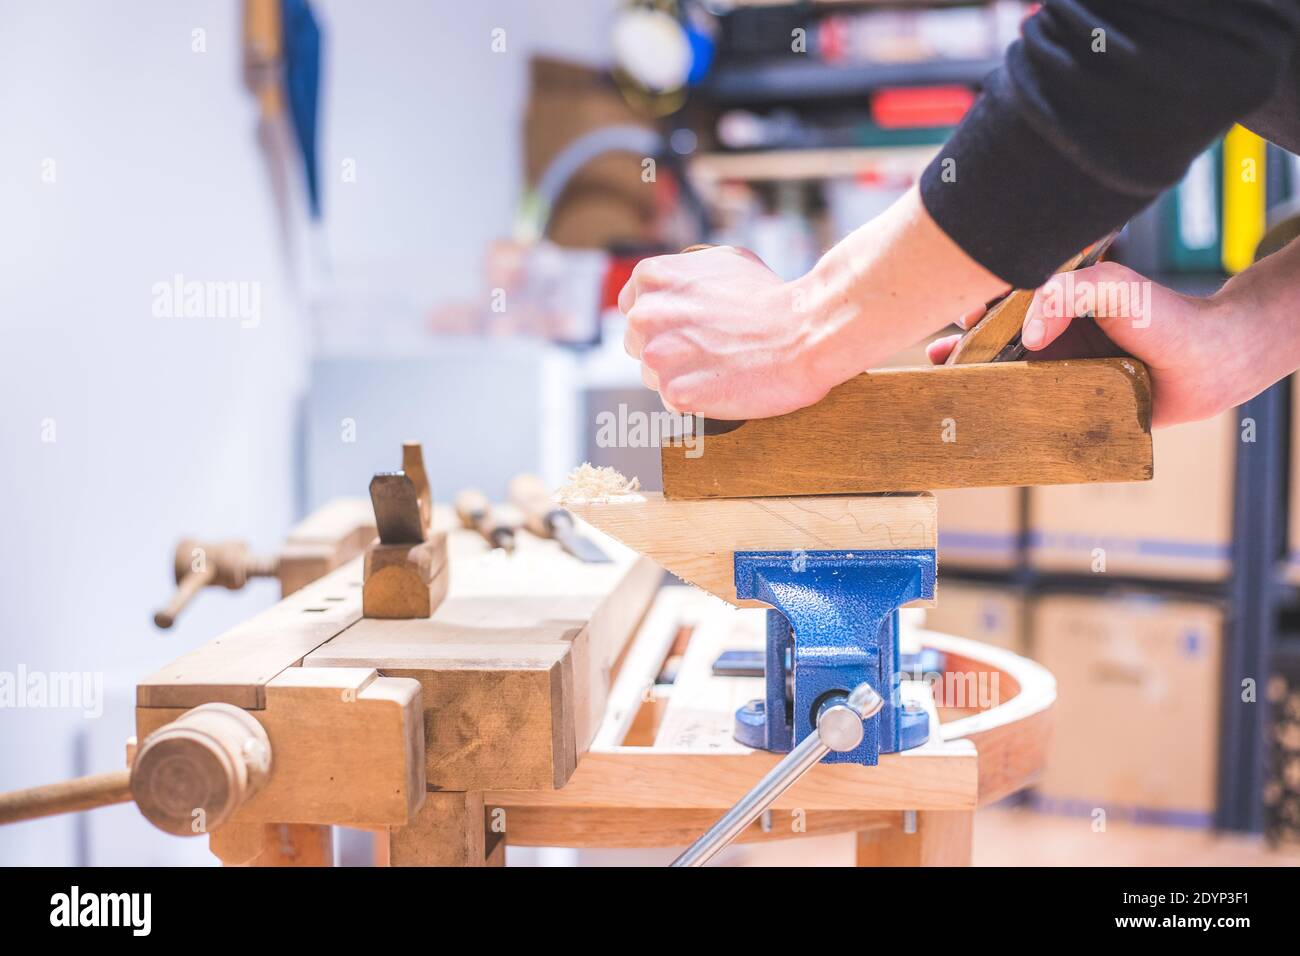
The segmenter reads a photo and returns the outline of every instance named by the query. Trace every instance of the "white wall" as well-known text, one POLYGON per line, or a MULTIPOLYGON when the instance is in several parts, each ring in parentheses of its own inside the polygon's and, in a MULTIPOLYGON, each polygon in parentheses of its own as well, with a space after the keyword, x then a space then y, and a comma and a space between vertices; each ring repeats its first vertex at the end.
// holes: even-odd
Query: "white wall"
POLYGON ((590 63, 603 62, 614 0, 491 0, 469 3, 432 0, 385 0, 363 3, 347 0, 318 0, 315 8, 331 33, 327 108, 322 129, 322 174, 329 213, 329 249, 341 278, 378 273, 428 302, 482 295, 483 243, 509 234, 519 196, 523 151, 521 137, 530 55, 539 52, 590 63), (493 52, 490 39, 495 28, 505 30, 505 53, 493 52), (355 159, 356 182, 342 182, 342 163, 355 159))
MULTIPOLYGON (((22 3, 0 0, 0 509, 0 669, 102 673, 109 704, 99 720, 61 709, 0 709, 0 791, 120 766, 136 678, 274 600, 275 586, 259 581, 241 594, 205 593, 170 634, 154 631, 149 613, 168 592, 170 552, 180 532, 245 538, 273 550, 295 515, 297 416, 310 346, 298 286, 286 270, 253 101, 240 81, 240 3, 235 0, 22 3), (229 319, 158 319, 152 313, 152 286, 180 272, 190 279, 255 282, 261 293, 261 322, 253 329, 229 319), (191 51, 193 29, 206 30, 206 53, 191 51), (55 441, 41 441, 49 419, 55 441)), ((600 57, 611 0, 579 0, 564 4, 328 0, 316 5, 328 37, 321 147, 329 249, 339 273, 370 276, 432 302, 477 292, 482 243, 508 231, 519 192, 520 135, 528 53, 539 48, 588 60, 600 57), (507 28, 508 54, 491 54, 488 34, 495 25, 507 28), (355 158, 357 182, 339 182, 340 165, 355 158)), ((0 828, 0 864, 202 860, 202 845, 155 835, 130 807, 0 828)))
MULTIPOLYGON (((6 540, 0 551, 0 670, 103 672, 114 703, 99 721, 58 709, 0 710, 0 789, 37 784, 72 774, 76 731, 89 731, 94 771, 120 767, 122 740, 131 732, 131 680, 266 603, 275 589, 266 583, 238 597, 206 595, 174 631, 164 636, 150 624, 151 608, 167 594, 169 555, 179 532, 243 537, 270 548, 292 518, 295 406, 306 366, 302 324, 280 259, 263 158, 255 142, 256 112, 239 79, 239 4, 217 0, 185 5, 151 0, 126 6, 100 3, 2 4, 0 40, 0 319, 3 323, 4 365, 0 380, 0 512, 6 540), (237 320, 154 318, 152 286, 180 272, 190 279, 256 282, 261 294, 261 324, 243 329, 237 320), (207 53, 191 52, 191 29, 206 29, 207 53), (54 442, 42 442, 46 419, 53 420, 54 442), (42 181, 46 159, 53 161, 54 182, 42 181)), ((0 863, 72 862, 80 828, 66 817, 0 829, 0 863)))

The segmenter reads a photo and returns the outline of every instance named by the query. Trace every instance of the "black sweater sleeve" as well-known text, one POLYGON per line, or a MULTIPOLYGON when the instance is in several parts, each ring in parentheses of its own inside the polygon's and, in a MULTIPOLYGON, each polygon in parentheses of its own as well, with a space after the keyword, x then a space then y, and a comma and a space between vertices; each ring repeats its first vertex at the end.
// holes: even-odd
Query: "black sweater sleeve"
POLYGON ((920 179, 921 200, 941 228, 976 261, 1015 287, 1037 287, 1068 257, 1123 222, 1180 179, 1190 162, 1233 122, 1268 101, 1291 57, 1300 29, 1300 0, 1048 0, 1025 24, 1001 68, 991 74, 979 99, 920 179))

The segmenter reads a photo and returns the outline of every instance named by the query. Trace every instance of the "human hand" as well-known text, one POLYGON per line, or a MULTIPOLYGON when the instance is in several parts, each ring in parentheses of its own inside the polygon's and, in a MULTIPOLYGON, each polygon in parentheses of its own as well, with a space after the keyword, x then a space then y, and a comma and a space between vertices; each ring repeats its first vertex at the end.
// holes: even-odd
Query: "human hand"
POLYGON ((629 320, 624 346, 631 356, 641 361, 644 384, 659 391, 666 408, 724 419, 758 418, 782 414, 818 401, 835 384, 818 367, 819 326, 798 282, 784 282, 751 252, 727 245, 676 255, 659 256, 641 261, 620 293, 618 304, 629 320))
MULTIPOLYGON (((1150 372, 1152 387, 1152 425, 1163 426, 1208 418, 1258 393, 1254 363, 1258 335, 1252 343, 1248 316, 1233 316, 1221 297, 1197 298, 1176 293, 1117 263, 1104 263, 1073 272, 1058 274, 1037 291, 1022 324, 1022 341, 1033 359, 1093 358, 1128 354, 1142 361, 1150 372), (1078 317, 1091 312, 1094 318, 1078 317)), ((926 354, 935 365, 944 362, 960 334, 931 342, 926 354)), ((977 310, 962 317, 957 323, 965 329, 978 320, 983 311, 977 310)))
POLYGON ((726 246, 641 261, 619 296, 619 307, 628 317, 627 352, 641 361, 643 381, 659 391, 669 409, 731 420, 775 416, 815 403, 834 387, 947 324, 950 317, 988 299, 1006 285, 969 257, 933 222, 914 187, 886 210, 832 247, 806 276, 785 283, 750 252, 726 246))

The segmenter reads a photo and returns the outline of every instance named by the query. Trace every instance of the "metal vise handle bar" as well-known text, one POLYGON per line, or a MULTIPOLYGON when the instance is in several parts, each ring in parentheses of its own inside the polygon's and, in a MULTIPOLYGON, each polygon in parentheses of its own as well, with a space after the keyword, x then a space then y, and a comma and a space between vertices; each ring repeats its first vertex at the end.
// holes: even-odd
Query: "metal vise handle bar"
POLYGON ((863 722, 882 710, 884 699, 866 682, 856 687, 847 697, 834 698, 822 706, 816 721, 816 731, 808 735, 796 746, 723 816, 672 863, 671 867, 692 867, 703 866, 737 837, 774 802, 828 753, 851 751, 861 743, 864 735, 863 722))

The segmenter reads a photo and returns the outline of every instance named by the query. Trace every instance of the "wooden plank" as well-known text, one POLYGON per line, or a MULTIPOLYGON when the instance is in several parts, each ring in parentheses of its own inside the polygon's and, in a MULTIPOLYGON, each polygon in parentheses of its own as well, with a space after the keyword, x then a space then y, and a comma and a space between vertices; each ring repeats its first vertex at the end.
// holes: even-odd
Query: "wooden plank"
POLYGON ((382 863, 391 866, 481 867, 489 865, 492 847, 487 840, 483 796, 481 792, 475 793, 449 791, 429 793, 415 820, 403 827, 391 827, 379 836, 381 847, 380 858, 382 863))
POLYGON ((333 499, 314 511, 290 529, 286 537, 286 545, 310 545, 314 544, 355 546, 358 552, 372 541, 376 535, 373 508, 368 498, 358 497, 346 497, 333 499))
MULTIPOLYGON (((290 668, 265 685, 266 707, 255 714, 269 737, 272 755, 270 778, 230 818, 232 824, 297 823, 378 826, 408 822, 425 794, 422 707, 417 682, 378 676, 372 668, 290 668)), ((185 711, 177 708, 137 707, 137 736, 141 740, 185 711)))
POLYGON ((290 530, 279 556, 278 573, 283 596, 288 596, 360 554, 376 536, 375 521, 370 501, 362 498, 341 498, 332 500, 309 515, 290 530))
MULTIPOLYGON (((489 805, 510 809, 518 807, 569 807, 643 809, 707 809, 719 814, 729 808, 777 763, 782 755, 759 751, 670 751, 655 747, 621 747, 588 752, 563 790, 518 792, 493 791, 486 795, 489 805)), ((938 742, 930 749, 883 755, 876 768, 847 764, 819 764, 775 802, 773 812, 928 809, 973 809, 976 804, 978 779, 976 749, 966 741, 938 742)))
MULTIPOLYGON (((691 843, 717 821, 718 813, 713 810, 692 810, 531 807, 504 807, 505 837, 509 845, 608 848, 679 847, 691 843)), ((900 817, 899 811, 822 811, 806 812, 794 811, 769 814, 766 830, 761 819, 737 836, 736 843, 761 843, 807 835, 861 832, 884 826, 896 826, 900 817)))
POLYGON ((840 496, 727 500, 669 500, 658 494, 648 493, 595 502, 566 502, 566 507, 594 526, 650 558, 686 582, 694 584, 738 607, 762 607, 761 602, 737 599, 734 582, 734 552, 828 550, 934 549, 936 545, 936 503, 930 494, 840 496))
POLYGON ((871 371, 842 384, 816 405, 779 417, 747 421, 729 432, 703 437, 703 454, 680 445, 664 445, 661 455, 665 496, 674 499, 920 491, 951 487, 1006 486, 1146 480, 1152 476, 1149 379, 1145 367, 1131 359, 1017 362, 871 371))
POLYGON ((306 663, 313 667, 372 666, 385 675, 415 678, 423 687, 427 769, 429 785, 448 790, 549 789, 564 785, 595 733, 608 691, 612 669, 658 587, 662 574, 653 564, 591 528, 583 527, 615 559, 609 564, 586 564, 565 553, 556 542, 521 534, 513 555, 494 550, 475 532, 457 528, 448 534, 452 579, 448 595, 431 618, 395 621, 364 619, 308 656, 306 663))
POLYGON ((362 561, 359 557, 211 641, 182 656, 141 681, 136 688, 138 707, 187 709, 208 702, 225 702, 251 711, 265 708, 265 685, 283 671, 302 662, 303 657, 353 624, 361 615, 362 561))
POLYGON ((973 845, 973 813, 969 811, 921 811, 916 814, 916 830, 911 833, 905 832, 900 821, 895 826, 873 829, 859 834, 857 844, 857 865, 895 867, 938 866, 970 866, 973 845))
POLYGON ((328 867, 333 865, 333 828, 325 825, 307 824, 230 824, 211 834, 209 841, 211 851, 227 866, 256 867, 328 867))

